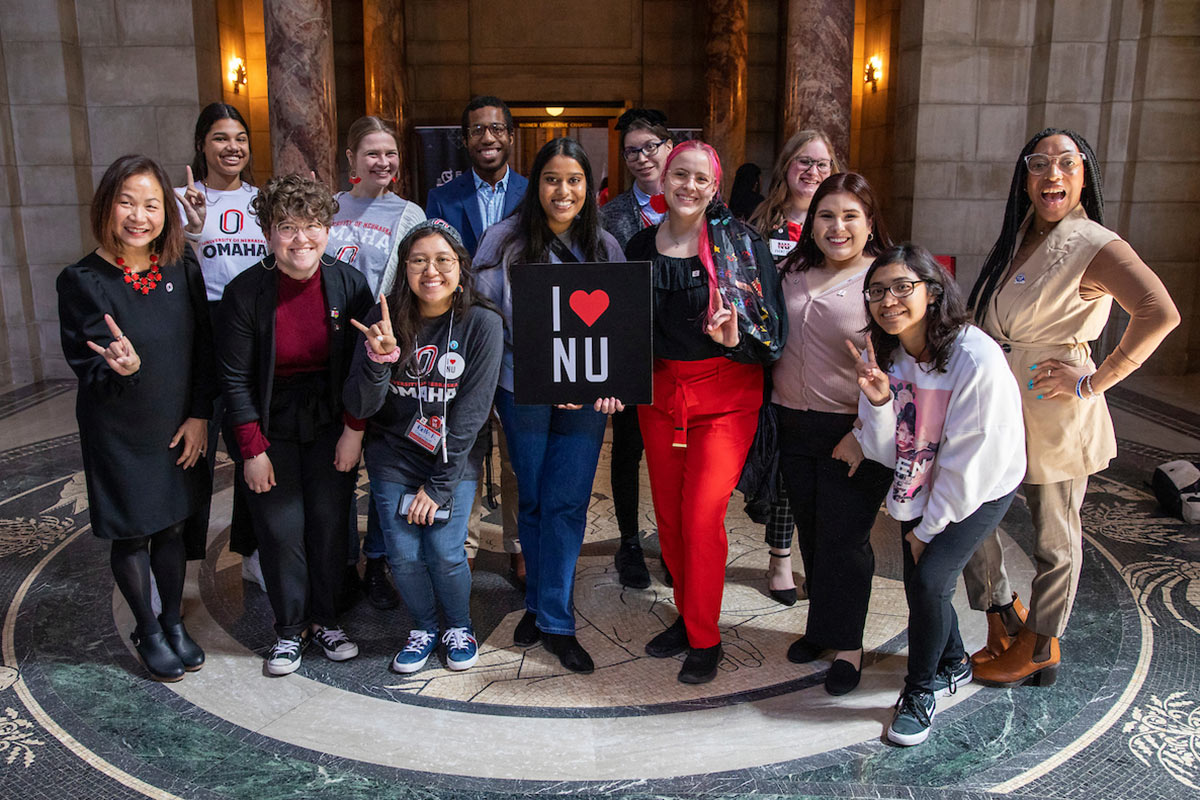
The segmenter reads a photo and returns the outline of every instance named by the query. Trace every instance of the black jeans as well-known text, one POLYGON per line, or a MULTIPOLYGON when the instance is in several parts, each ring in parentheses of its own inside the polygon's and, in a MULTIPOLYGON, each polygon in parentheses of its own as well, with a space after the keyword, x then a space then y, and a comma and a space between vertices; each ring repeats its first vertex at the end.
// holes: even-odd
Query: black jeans
MULTIPOLYGON (((930 691, 933 678, 940 667, 961 663, 965 653, 952 600, 957 579, 982 540, 997 527, 1010 506, 1016 491, 1015 487, 1007 495, 983 504, 964 520, 949 525, 926 546, 918 563, 914 564, 909 541, 902 540, 905 590, 909 608, 908 642, 909 652, 905 691, 919 690, 930 691)), ((901 523, 902 537, 920 523, 920 518, 901 523)))
POLYGON ((794 410, 776 405, 780 452, 780 470, 797 529, 796 543, 803 562, 810 603, 805 638, 821 646, 843 651, 861 648, 875 562, 869 535, 881 504, 892 481, 893 471, 873 461, 863 460, 852 477, 847 464, 830 456, 834 448, 852 427, 856 415, 794 410))
POLYGON ((612 415, 612 442, 610 476, 615 515, 622 541, 638 541, 639 527, 639 505, 640 463, 644 448, 638 420, 637 408, 632 406, 612 415))

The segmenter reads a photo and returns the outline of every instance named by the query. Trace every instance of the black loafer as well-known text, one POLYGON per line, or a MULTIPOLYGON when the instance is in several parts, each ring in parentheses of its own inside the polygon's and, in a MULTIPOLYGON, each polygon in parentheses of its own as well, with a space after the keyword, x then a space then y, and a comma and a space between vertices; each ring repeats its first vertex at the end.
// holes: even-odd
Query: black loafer
POLYGON ((627 540, 623 538, 613 561, 618 573, 619 582, 626 587, 636 589, 644 589, 650 586, 651 580, 649 572, 646 566, 642 548, 634 536, 627 540))
POLYGON ((708 648, 693 648, 685 659, 677 679, 682 683, 695 684, 706 683, 714 679, 718 671, 718 666, 722 658, 722 647, 720 643, 708 648))
POLYGON ((674 656, 687 650, 689 645, 684 621, 680 616, 672 625, 654 637, 645 645, 644 650, 647 655, 656 658, 666 658, 674 656))
POLYGON ((591 674, 594 670, 594 663, 591 657, 580 644, 574 635, 546 634, 542 636, 546 650, 557 656, 562 666, 573 672, 584 674, 591 674))
POLYGON ((205 653, 190 636, 181 621, 172 625, 165 624, 160 620, 160 624, 168 644, 188 672, 199 671, 205 662, 205 653))
POLYGON ((861 668, 856 668, 847 661, 840 659, 835 659, 828 671, 825 682, 825 689, 830 695, 839 696, 849 693, 859 685, 861 674, 861 668))
POLYGON ((787 653, 787 657, 790 662, 799 664, 808 663, 817 659, 827 649, 808 640, 803 636, 790 646, 787 653))
POLYGON ((153 680, 161 682, 175 682, 181 680, 185 672, 184 665, 170 646, 162 631, 140 637, 136 632, 130 635, 137 653, 153 680))
POLYGON ((536 615, 531 612, 526 611, 514 630, 513 639, 515 646, 524 647, 528 647, 537 643, 541 637, 541 632, 536 625, 536 615))

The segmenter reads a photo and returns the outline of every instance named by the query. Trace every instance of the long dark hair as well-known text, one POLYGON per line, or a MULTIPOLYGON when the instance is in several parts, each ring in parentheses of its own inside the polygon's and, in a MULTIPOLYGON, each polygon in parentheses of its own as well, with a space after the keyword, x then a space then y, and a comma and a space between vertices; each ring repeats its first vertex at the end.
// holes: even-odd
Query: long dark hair
POLYGON ((185 246, 182 223, 174 205, 171 201, 174 197, 167 174, 157 162, 146 156, 131 154, 120 157, 110 165, 100 180, 93 198, 90 210, 90 219, 93 236, 104 248, 115 255, 122 255, 122 245, 111 228, 117 196, 126 181, 135 176, 145 174, 155 178, 162 192, 164 205, 164 222, 163 229, 150 245, 151 251, 159 257, 163 265, 174 263, 182 257, 185 246))
MULTIPOLYGON (((881 252, 869 268, 864 279, 864 286, 869 286, 873 275, 880 269, 891 264, 902 264, 912 271, 925 286, 929 300, 925 318, 929 361, 938 372, 945 373, 955 340, 963 326, 969 323, 970 316, 966 309, 961 292, 955 281, 924 247, 911 242, 905 242, 881 252)), ((890 370, 896 348, 900 346, 898 337, 885 332, 870 313, 870 304, 864 296, 869 322, 864 332, 869 333, 879 367, 885 371, 890 370)))
POLYGON ((1089 143, 1078 133, 1069 129, 1046 128, 1031 138, 1022 150, 1016 161, 1000 234, 985 260, 979 276, 970 293, 969 306, 973 311, 976 324, 982 324, 992 297, 1010 264, 1020 227, 1032 204, 1026 190, 1028 172, 1024 158, 1033 152, 1038 143, 1047 136, 1064 135, 1071 139, 1084 156, 1084 184, 1080 201, 1088 217, 1099 224, 1104 224, 1104 205, 1102 187, 1102 178, 1099 161, 1089 143))
POLYGON ((600 234, 599 216, 592 170, 585 149, 574 139, 563 137, 551 140, 539 150, 530 170, 528 188, 516 212, 518 219, 518 237, 524 240, 524 249, 516 260, 525 263, 537 263, 545 260, 555 235, 550 228, 540 198, 540 182, 542 173, 552 158, 561 155, 576 160, 585 175, 586 186, 583 207, 571 223, 568 232, 573 244, 583 250, 585 261, 598 261, 600 234))
MULTIPOLYGON (((232 119, 241 125, 249 138, 250 130, 244 118, 234 106, 219 102, 213 102, 206 106, 200 113, 197 119, 194 132, 194 152, 192 167, 193 177, 198 181, 204 181, 208 173, 208 169, 204 151, 205 138, 217 122, 223 119, 232 119)), ((245 167, 239 174, 240 180, 249 185, 253 185, 252 170, 252 154, 248 145, 248 156, 245 167)))
POLYGON ((407 259, 415 243, 430 236, 440 236, 452 249, 459 261, 459 286, 452 298, 451 307, 455 320, 461 320, 471 305, 479 305, 495 311, 495 306, 485 297, 476 293, 470 255, 461 242, 433 227, 421 227, 403 239, 398 247, 398 274, 387 302, 392 316, 393 333, 401 352, 408 360, 414 355, 416 338, 426 321, 421 315, 418 302, 408 283, 407 276, 407 259))
POLYGON ((791 253, 779 266, 781 271, 803 271, 821 264, 825 257, 815 242, 812 221, 823 199, 831 194, 848 193, 856 197, 871 220, 871 234, 862 252, 870 256, 877 256, 893 245, 882 216, 876 197, 869 183, 862 175, 852 172, 843 172, 831 175, 822 182, 814 194, 809 208, 810 212, 796 246, 791 253))

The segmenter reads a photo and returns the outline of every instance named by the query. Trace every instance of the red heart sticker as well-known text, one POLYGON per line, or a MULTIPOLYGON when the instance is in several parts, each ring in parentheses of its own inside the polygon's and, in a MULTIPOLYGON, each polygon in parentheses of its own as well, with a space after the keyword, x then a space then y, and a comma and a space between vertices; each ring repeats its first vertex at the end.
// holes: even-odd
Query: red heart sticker
POLYGON ((608 294, 602 290, 596 290, 590 293, 578 289, 569 296, 569 306, 589 328, 608 309, 610 301, 608 294))

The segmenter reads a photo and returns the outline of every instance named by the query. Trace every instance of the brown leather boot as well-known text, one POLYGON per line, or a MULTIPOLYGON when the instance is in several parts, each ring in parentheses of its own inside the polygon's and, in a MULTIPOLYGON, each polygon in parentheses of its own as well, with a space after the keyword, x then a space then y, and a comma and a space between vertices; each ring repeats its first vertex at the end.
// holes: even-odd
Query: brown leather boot
MULTIPOLYGON (((986 614, 988 630, 985 647, 975 653, 971 657, 972 665, 977 666, 997 657, 1010 647, 1015 638, 1009 635, 1004 620, 1004 615, 999 611, 990 611, 986 614)), ((1028 613, 1020 601, 1015 591, 1012 595, 1012 608, 1021 623, 1025 623, 1028 613)))
POLYGON ((1024 684, 1049 687, 1055 681, 1061 657, 1058 638, 1054 637, 1049 638, 1050 656, 1046 661, 1035 662, 1033 658, 1037 645, 1038 635, 1023 626, 1006 650, 999 656, 972 668, 974 681, 985 685, 1008 688, 1024 684))

